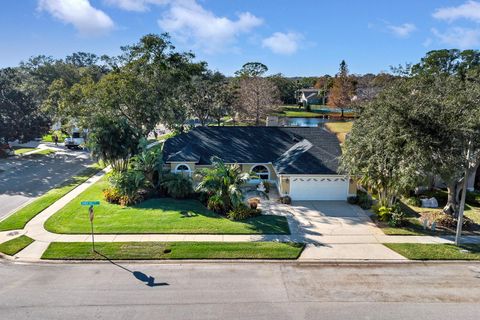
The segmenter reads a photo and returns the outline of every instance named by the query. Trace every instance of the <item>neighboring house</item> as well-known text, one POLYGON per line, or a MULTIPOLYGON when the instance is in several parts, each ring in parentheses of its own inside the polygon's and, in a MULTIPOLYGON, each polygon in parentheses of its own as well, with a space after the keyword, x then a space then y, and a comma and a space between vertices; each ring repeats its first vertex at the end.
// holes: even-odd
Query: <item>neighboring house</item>
POLYGON ((304 89, 300 89, 295 92, 296 100, 297 98, 297 102, 299 105, 324 104, 323 97, 320 93, 320 89, 310 88, 306 88, 304 89))
POLYGON ((163 150, 163 160, 168 165, 172 172, 178 173, 191 174, 197 169, 209 167, 213 156, 219 157, 226 163, 239 163, 244 172, 252 173, 276 185, 281 196, 288 195, 294 200, 346 200, 348 196, 356 194, 356 186, 347 175, 338 173, 339 159, 341 152, 340 144, 335 135, 322 128, 290 127, 197 127, 188 132, 166 140, 163 150))

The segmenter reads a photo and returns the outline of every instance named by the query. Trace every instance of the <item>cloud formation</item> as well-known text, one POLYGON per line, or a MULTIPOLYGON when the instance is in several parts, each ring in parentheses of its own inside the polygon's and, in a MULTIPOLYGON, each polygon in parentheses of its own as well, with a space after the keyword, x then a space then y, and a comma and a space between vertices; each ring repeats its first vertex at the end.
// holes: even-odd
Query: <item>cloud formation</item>
POLYGON ((124 10, 129 11, 143 12, 149 10, 149 6, 152 5, 162 5, 166 4, 170 2, 169 0, 105 0, 103 1, 109 5, 117 7, 124 10))
POLYGON ((439 32, 437 29, 433 28, 431 31, 437 38, 440 42, 444 44, 462 49, 468 49, 474 47, 478 47, 480 44, 480 29, 476 28, 470 28, 454 27, 450 28, 443 32, 439 32))
POLYGON ((417 29, 415 25, 411 23, 405 23, 397 26, 393 25, 387 25, 387 28, 395 35, 402 38, 406 38, 413 32, 417 29))
POLYGON ((169 8, 158 21, 159 26, 165 31, 170 33, 173 37, 182 42, 191 42, 194 46, 199 48, 208 53, 212 53, 224 50, 235 41, 240 34, 249 32, 263 23, 261 19, 248 12, 244 12, 237 14, 237 19, 233 20, 226 17, 217 16, 212 12, 205 9, 194 0, 178 0, 170 3, 169 8))
POLYGON ((303 39, 302 35, 297 33, 292 32, 284 33, 280 32, 276 32, 269 37, 265 38, 262 42, 262 46, 269 48, 273 52, 277 54, 289 55, 293 54, 298 51, 299 47, 299 42, 303 39))
POLYGON ((85 36, 99 35, 107 33, 113 29, 114 23, 108 15, 102 11, 93 7, 88 0, 39 0, 38 5, 38 10, 47 12, 57 19, 67 24, 72 24, 79 33, 80 35, 85 36))
POLYGON ((470 0, 461 5, 454 7, 448 7, 440 8, 436 9, 432 15, 435 19, 444 20, 451 22, 461 19, 465 19, 480 23, 480 2, 470 0))

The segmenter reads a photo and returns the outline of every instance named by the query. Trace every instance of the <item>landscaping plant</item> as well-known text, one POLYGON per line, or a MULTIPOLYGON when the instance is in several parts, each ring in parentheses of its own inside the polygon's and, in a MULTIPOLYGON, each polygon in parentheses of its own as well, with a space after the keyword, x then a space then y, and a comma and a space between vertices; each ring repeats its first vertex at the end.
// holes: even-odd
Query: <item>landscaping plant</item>
POLYGON ((237 164, 229 165, 225 164, 222 160, 216 157, 212 157, 212 167, 200 170, 197 174, 201 179, 200 183, 196 187, 196 192, 207 192, 210 196, 207 206, 212 210, 224 214, 238 207, 243 203, 244 197, 241 186, 245 184, 251 177, 249 173, 243 173, 239 165, 237 164))

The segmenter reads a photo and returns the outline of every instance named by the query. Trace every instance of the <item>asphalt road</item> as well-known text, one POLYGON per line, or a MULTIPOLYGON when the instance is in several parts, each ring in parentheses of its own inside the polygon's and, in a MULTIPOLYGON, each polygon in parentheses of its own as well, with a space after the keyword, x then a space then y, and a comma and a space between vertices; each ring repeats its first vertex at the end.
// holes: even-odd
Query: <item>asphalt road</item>
POLYGON ((237 263, 179 264, 156 265, 152 264, 120 264, 22 265, 3 262, 0 266, 0 314, 2 319, 227 319, 417 319, 479 319, 480 309, 480 264, 384 265, 334 266, 289 264, 237 263))
POLYGON ((36 197, 43 194, 52 188, 74 175, 87 166, 92 163, 87 153, 82 151, 64 151, 54 155, 34 157, 0 159, 0 219, 8 215, 17 208, 36 197))

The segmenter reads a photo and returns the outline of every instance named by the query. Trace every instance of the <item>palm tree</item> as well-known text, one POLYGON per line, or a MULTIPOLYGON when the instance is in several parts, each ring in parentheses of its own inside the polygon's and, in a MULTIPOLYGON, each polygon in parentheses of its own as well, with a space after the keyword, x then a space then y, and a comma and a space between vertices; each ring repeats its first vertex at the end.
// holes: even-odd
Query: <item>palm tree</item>
POLYGON ((227 165, 219 157, 212 157, 212 168, 203 169, 197 172, 197 174, 201 179, 200 183, 196 186, 196 191, 205 192, 209 195, 209 199, 208 206, 215 211, 226 212, 241 205, 244 199, 244 196, 241 188, 252 176, 248 173, 243 173, 239 165, 237 164, 227 165))

